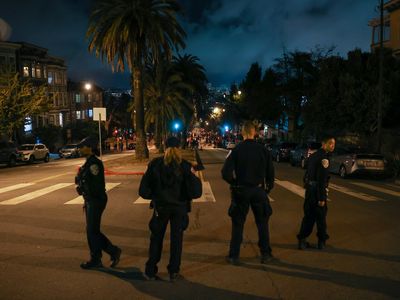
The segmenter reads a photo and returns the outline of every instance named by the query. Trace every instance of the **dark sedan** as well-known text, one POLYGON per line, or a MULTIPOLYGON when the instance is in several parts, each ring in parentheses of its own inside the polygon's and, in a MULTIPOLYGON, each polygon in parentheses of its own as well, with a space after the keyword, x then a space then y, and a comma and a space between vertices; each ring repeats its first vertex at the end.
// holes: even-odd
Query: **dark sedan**
POLYGON ((282 142, 273 146, 271 152, 272 157, 276 162, 287 161, 289 160, 290 152, 292 150, 296 147, 297 144, 296 143, 286 142, 282 142))
POLYGON ((292 166, 300 166, 304 169, 306 168, 307 162, 308 159, 310 155, 314 153, 321 147, 321 143, 315 142, 309 142, 307 143, 299 144, 295 149, 291 151, 290 156, 290 162, 292 166))

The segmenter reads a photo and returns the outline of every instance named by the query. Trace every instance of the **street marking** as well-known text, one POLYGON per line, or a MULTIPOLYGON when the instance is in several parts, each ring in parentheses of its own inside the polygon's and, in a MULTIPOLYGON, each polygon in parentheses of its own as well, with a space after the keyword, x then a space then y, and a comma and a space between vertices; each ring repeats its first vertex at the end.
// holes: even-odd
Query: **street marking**
POLYGON ((51 176, 41 179, 33 181, 33 183, 38 183, 40 182, 49 180, 59 177, 71 174, 73 174, 73 172, 65 172, 67 173, 63 173, 58 175, 51 176))
POLYGON ((3 193, 14 190, 23 188, 29 186, 34 185, 34 183, 22 183, 18 184, 10 186, 3 188, 0 189, 0 194, 3 193))
POLYGON ((400 197, 400 192, 393 191, 385 188, 379 187, 364 183, 358 182, 351 182, 351 184, 366 188, 372 190, 388 194, 396 197, 400 197))
POLYGON ((44 195, 63 188, 69 186, 73 185, 73 183, 61 183, 45 188, 29 193, 25 194, 21 196, 17 197, 4 201, 0 202, 0 205, 13 205, 28 201, 44 195))
MULTIPOLYGON (((203 181, 202 184, 202 195, 200 198, 194 199, 193 198, 193 203, 208 202, 216 202, 215 196, 214 195, 212 191, 210 183, 207 181, 203 181)), ((151 200, 146 199, 148 200, 141 198, 143 197, 139 197, 135 202, 134 200, 134 204, 149 204, 151 200)))
MULTIPOLYGON (((298 185, 292 183, 288 181, 281 181, 277 179, 275 179, 275 183, 286 189, 303 198, 304 200, 305 196, 305 189, 302 187, 298 185)), ((328 197, 327 201, 329 202, 331 201, 328 197)), ((330 185, 329 186, 330 188, 330 185)))
MULTIPOLYGON (((69 205, 72 204, 83 204, 84 202, 84 200, 82 196, 79 196, 75 198, 74 199, 69 201, 63 204, 69 205)), ((106 183, 106 191, 110 191, 111 190, 117 186, 121 184, 122 183, 106 183)))
POLYGON ((275 179, 275 183, 286 189, 303 198, 305 197, 305 189, 298 185, 292 183, 288 181, 281 181, 277 179, 275 179))
POLYGON ((400 185, 392 184, 390 184, 386 183, 385 185, 396 189, 400 189, 400 185))
POLYGON ((380 199, 374 196, 369 195, 364 193, 358 192, 353 191, 345 187, 333 184, 329 184, 329 188, 354 197, 362 200, 371 202, 376 201, 382 201, 382 199, 380 199))

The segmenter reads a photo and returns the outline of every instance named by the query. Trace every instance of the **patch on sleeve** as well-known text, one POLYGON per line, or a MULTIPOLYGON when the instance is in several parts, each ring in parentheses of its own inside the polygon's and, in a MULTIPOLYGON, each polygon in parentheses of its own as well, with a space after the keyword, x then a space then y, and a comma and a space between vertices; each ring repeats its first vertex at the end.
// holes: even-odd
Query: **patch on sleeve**
POLYGON ((325 168, 328 168, 329 166, 329 160, 327 159, 322 159, 321 164, 322 162, 322 166, 325 168))
POLYGON ((90 166, 90 171, 93 175, 97 176, 99 173, 99 166, 96 164, 94 164, 90 166))

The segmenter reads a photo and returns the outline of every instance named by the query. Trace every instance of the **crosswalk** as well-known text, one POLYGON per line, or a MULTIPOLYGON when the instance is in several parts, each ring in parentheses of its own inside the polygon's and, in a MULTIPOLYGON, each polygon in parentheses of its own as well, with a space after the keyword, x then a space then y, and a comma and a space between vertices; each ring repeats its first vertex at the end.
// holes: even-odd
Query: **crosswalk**
MULTIPOLYGON (((41 199, 50 194, 54 195, 57 192, 62 193, 65 205, 70 205, 83 204, 84 200, 81 196, 72 196, 69 200, 64 198, 75 194, 75 185, 70 182, 66 183, 61 182, 47 186, 43 186, 43 180, 31 181, 33 182, 20 183, 3 187, 0 187, 0 206, 6 206, 17 205, 41 199), (68 188, 69 192, 65 192, 68 188)), ((338 200, 344 198, 339 195, 344 194, 356 200, 368 202, 384 202, 394 198, 400 200, 400 186, 384 184, 378 185, 357 181, 348 181, 346 186, 335 183, 330 183, 329 188, 331 190, 328 200, 338 200), (332 190, 336 193, 332 195, 332 190)), ((288 191, 294 194, 300 198, 304 198, 305 191, 303 187, 297 184, 287 180, 276 179, 275 184, 279 187, 288 191)), ((212 189, 210 182, 203 180, 203 194, 201 198, 194 200, 194 203, 212 203, 216 202, 216 198, 212 189)), ((108 196, 112 198, 113 191, 117 186, 126 189, 131 189, 131 185, 124 185, 120 182, 108 182, 106 185, 106 191, 111 192, 108 196)), ((278 195, 279 190, 274 189, 272 193, 273 197, 269 197, 271 202, 281 201, 278 195)), ((132 204, 149 204, 148 200, 143 199, 139 197, 132 204)), ((132 191, 133 194, 138 191, 132 191)))

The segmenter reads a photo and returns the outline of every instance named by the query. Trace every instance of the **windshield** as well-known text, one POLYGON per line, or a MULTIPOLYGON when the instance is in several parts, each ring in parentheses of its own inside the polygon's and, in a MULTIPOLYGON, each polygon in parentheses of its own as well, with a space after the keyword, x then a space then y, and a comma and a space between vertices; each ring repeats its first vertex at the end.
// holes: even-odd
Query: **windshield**
POLYGON ((34 145, 21 145, 19 148, 19 150, 32 150, 34 149, 34 145))
POLYGON ((77 145, 75 144, 71 144, 67 145, 63 148, 66 149, 73 149, 77 147, 77 145))

